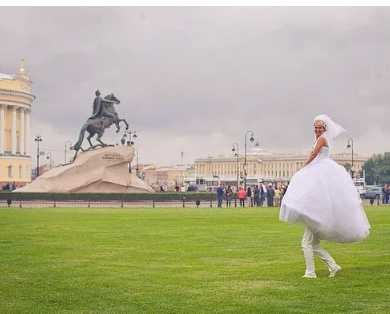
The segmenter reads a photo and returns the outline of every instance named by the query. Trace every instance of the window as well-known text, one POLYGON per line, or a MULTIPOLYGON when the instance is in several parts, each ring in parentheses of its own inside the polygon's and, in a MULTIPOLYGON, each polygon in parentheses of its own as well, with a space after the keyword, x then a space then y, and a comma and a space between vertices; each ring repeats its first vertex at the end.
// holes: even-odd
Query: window
POLYGON ((19 178, 22 178, 22 167, 23 166, 19 165, 19 178))
POLYGON ((8 177, 11 178, 12 178, 12 165, 10 165, 6 168, 8 168, 8 177))

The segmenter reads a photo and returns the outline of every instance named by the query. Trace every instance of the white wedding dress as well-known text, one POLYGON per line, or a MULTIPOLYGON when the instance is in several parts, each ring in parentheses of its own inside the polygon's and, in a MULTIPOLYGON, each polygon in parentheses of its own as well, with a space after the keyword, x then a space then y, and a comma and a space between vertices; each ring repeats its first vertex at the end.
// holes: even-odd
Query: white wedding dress
POLYGON ((330 158, 330 148, 324 146, 314 160, 295 174, 292 178, 287 190, 283 198, 280 210, 280 220, 292 223, 302 223, 312 230, 312 232, 318 235, 320 239, 337 242, 356 242, 362 240, 368 236, 370 227, 368 220, 362 206, 358 192, 350 176, 343 166, 340 165, 330 158))

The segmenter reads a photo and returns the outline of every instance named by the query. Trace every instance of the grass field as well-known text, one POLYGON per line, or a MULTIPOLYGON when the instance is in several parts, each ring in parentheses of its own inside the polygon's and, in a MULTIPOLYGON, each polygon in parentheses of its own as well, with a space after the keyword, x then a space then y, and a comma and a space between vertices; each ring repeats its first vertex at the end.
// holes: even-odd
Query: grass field
POLYGON ((373 229, 368 241, 357 244, 340 244, 324 243, 344 270, 334 279, 328 279, 326 266, 316 259, 319 278, 315 280, 302 279, 304 264, 300 248, 303 227, 278 223, 278 208, 216 209, 82 209, 76 208, 0 209, 0 313, 346 313, 390 313, 390 208, 373 206, 367 210, 373 229))

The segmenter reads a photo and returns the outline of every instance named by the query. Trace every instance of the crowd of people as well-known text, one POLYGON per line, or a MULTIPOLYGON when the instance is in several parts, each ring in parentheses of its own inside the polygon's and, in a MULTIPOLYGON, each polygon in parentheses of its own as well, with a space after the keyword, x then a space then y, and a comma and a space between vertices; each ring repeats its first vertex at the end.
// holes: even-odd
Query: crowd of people
POLYGON ((232 202, 234 199, 234 205, 244 207, 261 207, 266 206, 271 207, 276 206, 280 206, 281 201, 288 187, 285 185, 278 186, 271 183, 265 184, 260 182, 260 184, 245 187, 243 185, 239 188, 237 193, 235 193, 230 185, 226 186, 222 184, 217 188, 216 193, 218 207, 222 207, 224 202, 226 207, 232 207, 232 202))
POLYGON ((15 182, 11 183, 6 183, 2 186, 1 190, 4 191, 12 191, 16 189, 17 187, 15 182))

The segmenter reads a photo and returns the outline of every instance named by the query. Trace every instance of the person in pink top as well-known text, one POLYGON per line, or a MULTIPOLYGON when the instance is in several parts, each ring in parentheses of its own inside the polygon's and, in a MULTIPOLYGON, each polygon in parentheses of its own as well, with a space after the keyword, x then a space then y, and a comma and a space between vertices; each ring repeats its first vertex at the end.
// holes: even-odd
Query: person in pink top
POLYGON ((242 187, 240 187, 240 189, 238 193, 238 197, 240 201, 240 206, 245 207, 245 203, 246 195, 247 195, 245 189, 242 187))

